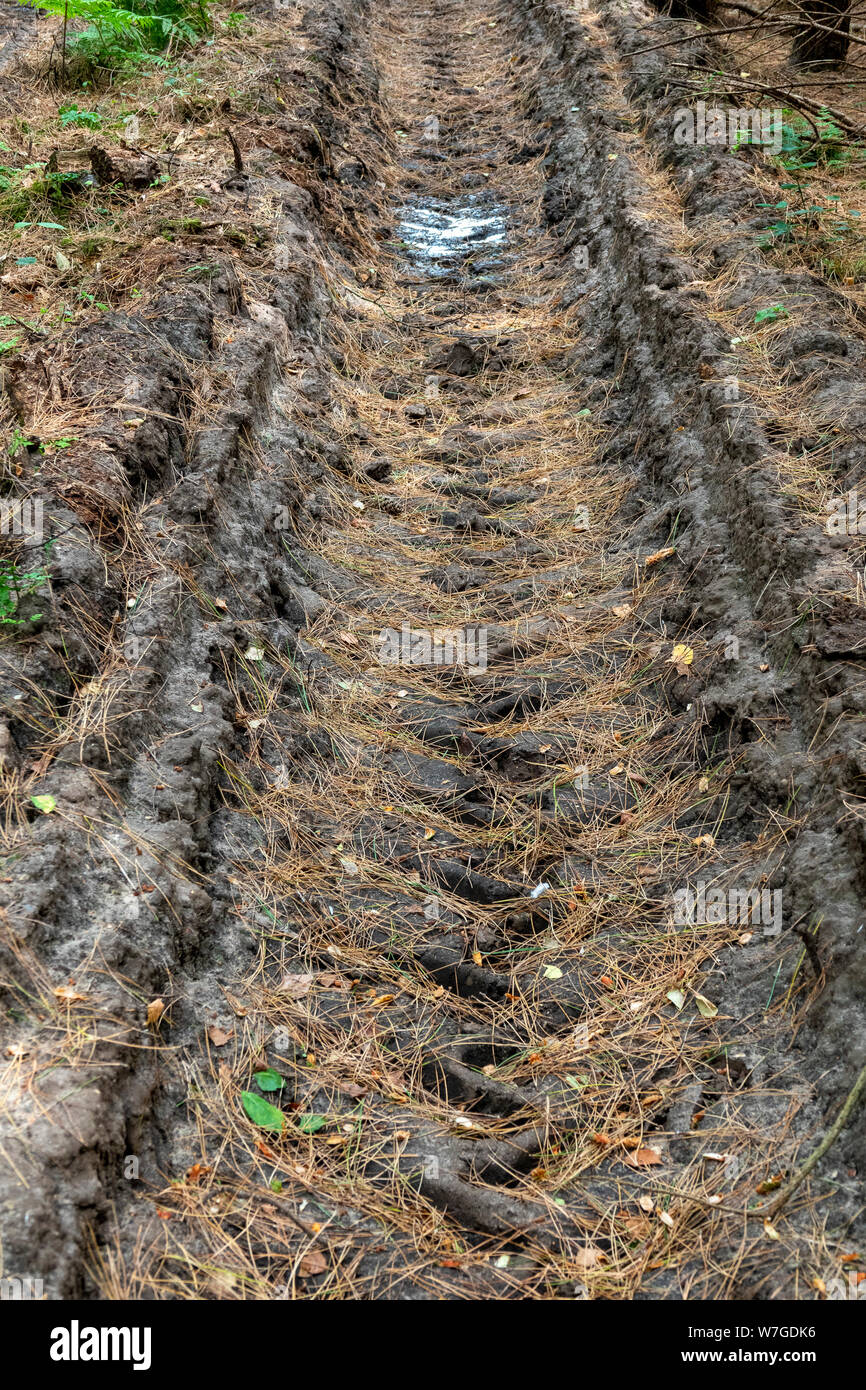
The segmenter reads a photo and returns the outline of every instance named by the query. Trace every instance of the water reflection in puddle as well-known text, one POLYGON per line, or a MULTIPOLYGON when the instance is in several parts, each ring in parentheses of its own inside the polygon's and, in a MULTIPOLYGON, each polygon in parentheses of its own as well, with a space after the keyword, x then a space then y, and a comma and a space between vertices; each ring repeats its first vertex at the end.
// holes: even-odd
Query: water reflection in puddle
POLYGON ((506 221, 502 210, 493 205, 485 205, 473 199, 463 202, 443 201, 430 198, 402 210, 398 227, 398 234, 407 257, 414 266, 432 276, 445 275, 457 265, 482 250, 488 251, 503 245, 506 240, 506 221))

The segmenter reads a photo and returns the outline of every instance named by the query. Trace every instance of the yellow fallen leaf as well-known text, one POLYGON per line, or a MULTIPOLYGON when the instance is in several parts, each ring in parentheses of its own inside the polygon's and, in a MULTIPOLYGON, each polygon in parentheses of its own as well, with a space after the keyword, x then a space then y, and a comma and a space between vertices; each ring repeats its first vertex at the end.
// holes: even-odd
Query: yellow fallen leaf
POLYGON ((475 950, 472 954, 472 960, 476 966, 482 966, 482 956, 480 951, 475 950))
POLYGON ((700 994, 695 993, 694 997, 697 1004, 698 1010, 702 1017, 707 1018, 715 1018, 718 1014, 718 1007, 709 1000, 700 994))
POLYGON ((677 664, 688 665, 692 664, 694 657, 693 649, 687 645, 678 643, 673 646, 672 653, 668 661, 671 664, 677 664))

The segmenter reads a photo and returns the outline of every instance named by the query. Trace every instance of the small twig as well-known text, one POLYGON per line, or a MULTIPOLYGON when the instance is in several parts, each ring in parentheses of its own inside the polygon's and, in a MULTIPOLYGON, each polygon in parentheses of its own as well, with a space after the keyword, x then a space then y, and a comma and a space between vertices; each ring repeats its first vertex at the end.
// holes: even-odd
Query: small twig
POLYGON ((244 170, 243 160, 239 146, 235 137, 229 128, 225 128, 224 131, 230 142, 233 150, 235 170, 237 174, 243 174, 244 170))
POLYGON ((866 1064, 864 1064, 836 1120, 821 1142, 767 1207, 750 1214, 772 1217, 784 1206, 819 1161, 827 1152, 838 1137, 854 1110, 866 1089, 866 1064))

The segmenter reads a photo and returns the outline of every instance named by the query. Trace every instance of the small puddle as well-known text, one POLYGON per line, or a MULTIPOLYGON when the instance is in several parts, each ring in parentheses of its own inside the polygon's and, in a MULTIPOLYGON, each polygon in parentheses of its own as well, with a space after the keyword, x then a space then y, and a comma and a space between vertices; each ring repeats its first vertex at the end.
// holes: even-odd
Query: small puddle
POLYGON ((444 276, 471 258, 494 250, 504 244, 507 238, 506 220, 502 208, 471 198, 458 202, 429 198, 401 209, 398 231, 404 254, 414 268, 432 277, 444 276))

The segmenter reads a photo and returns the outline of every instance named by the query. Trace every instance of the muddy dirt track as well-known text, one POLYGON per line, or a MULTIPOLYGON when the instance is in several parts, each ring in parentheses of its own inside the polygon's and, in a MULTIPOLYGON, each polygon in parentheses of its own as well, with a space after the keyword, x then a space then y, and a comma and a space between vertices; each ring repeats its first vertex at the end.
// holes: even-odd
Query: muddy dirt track
POLYGON ((158 201, 129 194, 148 235, 104 254, 107 312, 24 346, 4 375, 9 410, 28 440, 11 487, 44 498, 50 584, 26 601, 40 614, 3 644, 2 1080, 0 1225, 5 1275, 42 1278, 50 1297, 469 1299, 817 1299, 860 1239, 863 1107, 776 1215, 766 1213, 833 1123, 865 1060, 863 1016, 863 542, 828 536, 802 458, 819 455, 839 494, 860 482, 865 412, 863 322, 842 294, 811 274, 779 271, 756 250, 754 232, 775 177, 756 155, 672 145, 663 52, 634 57, 653 12, 621 3, 579 15, 553 0, 411 4, 254 7, 238 95, 171 108, 181 141, 158 201), (757 334, 754 313, 783 299, 790 313, 757 334))

